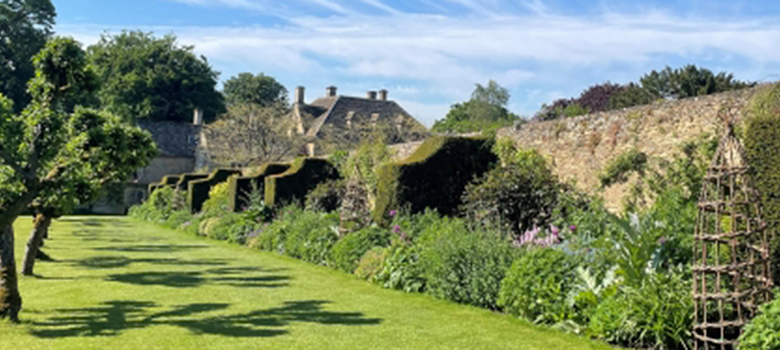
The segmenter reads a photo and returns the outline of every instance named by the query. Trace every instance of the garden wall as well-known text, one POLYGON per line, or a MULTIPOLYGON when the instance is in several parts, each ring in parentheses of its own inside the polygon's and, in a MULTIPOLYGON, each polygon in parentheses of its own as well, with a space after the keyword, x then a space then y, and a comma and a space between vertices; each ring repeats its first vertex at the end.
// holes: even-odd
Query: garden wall
MULTIPOLYGON (((693 140, 703 133, 719 134, 723 124, 718 121, 718 112, 724 109, 741 116, 741 112, 755 93, 768 85, 760 85, 754 88, 674 101, 662 101, 648 105, 552 121, 530 123, 498 130, 498 137, 511 137, 519 147, 534 148, 550 158, 556 172, 562 179, 575 181, 579 188, 594 193, 598 185, 598 174, 610 160, 621 153, 634 147, 652 157, 668 157, 679 151, 679 146, 682 142, 693 140)), ((612 209, 618 209, 628 184, 612 186, 604 191, 605 203, 612 209)))

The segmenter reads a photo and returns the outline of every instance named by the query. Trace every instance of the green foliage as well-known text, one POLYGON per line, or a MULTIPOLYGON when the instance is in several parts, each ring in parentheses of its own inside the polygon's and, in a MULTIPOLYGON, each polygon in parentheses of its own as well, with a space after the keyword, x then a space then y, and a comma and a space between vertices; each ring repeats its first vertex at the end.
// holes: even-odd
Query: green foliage
POLYGON ((208 199, 203 203, 202 210, 204 217, 211 217, 220 216, 229 212, 228 209, 229 194, 228 189, 228 184, 224 182, 215 185, 210 189, 208 199))
POLYGON ((648 162, 648 158, 646 154, 635 148, 633 148, 620 154, 609 162, 599 175, 599 178, 602 188, 608 187, 614 184, 621 184, 628 181, 628 177, 632 172, 636 172, 641 176, 643 176, 648 162))
POLYGON ((491 232, 480 230, 470 230, 463 220, 447 220, 444 224, 431 227, 422 234, 423 246, 420 258, 420 264, 426 283, 427 292, 439 298, 497 310, 496 301, 498 297, 500 284, 517 254, 508 241, 491 232))
MULTIPOLYGON (((211 198, 211 192, 214 187, 227 181, 229 177, 240 174, 240 170, 232 169, 216 169, 209 176, 203 179, 190 181, 188 184, 187 197, 187 207, 194 213, 202 211, 208 212, 209 209, 204 208, 205 202, 211 198)), ((224 206, 226 212, 230 203, 230 194, 227 184, 221 190, 220 194, 225 198, 220 198, 219 205, 220 207, 224 206)), ((214 210, 216 207, 212 207, 214 210)))
POLYGON ((494 168, 477 181, 467 186, 463 195, 463 211, 472 219, 485 225, 500 228, 519 235, 535 226, 546 226, 552 218, 553 211, 557 204, 558 193, 561 188, 556 177, 548 166, 545 159, 535 150, 518 150, 506 147, 506 143, 499 142, 496 152, 502 160, 502 166, 494 168))
POLYGON ((191 222, 194 216, 187 210, 179 210, 170 214, 166 220, 163 224, 163 226, 169 228, 174 229, 178 228, 186 222, 191 222))
POLYGON ((205 227, 203 235, 209 238, 217 240, 226 240, 232 243, 244 244, 246 235, 254 229, 254 226, 252 222, 246 222, 242 215, 234 213, 228 213, 219 217, 208 218, 208 223, 205 227))
POLYGON ((405 241, 397 240, 388 248, 381 270, 375 275, 375 282, 386 288, 401 290, 408 293, 423 291, 426 283, 422 270, 419 264, 420 254, 420 248, 405 241))
POLYGON ((304 211, 295 206, 291 206, 280 210, 280 216, 250 242, 250 246, 269 251, 274 251, 285 255, 321 265, 326 265, 329 252, 338 239, 338 215, 304 211))
POLYGON ((477 84, 470 100, 463 103, 459 103, 452 106, 450 111, 444 119, 436 121, 433 126, 432 131, 437 132, 452 132, 463 133, 479 131, 488 131, 511 125, 516 122, 521 121, 520 117, 508 111, 506 106, 510 96, 508 90, 500 86, 495 82, 491 80, 487 86, 477 84))
POLYGON ((690 280, 678 272, 661 274, 652 274, 638 287, 623 286, 615 295, 608 298, 599 305, 589 323, 589 332, 596 337, 626 347, 668 349, 690 349, 691 345, 690 329, 693 312, 693 304, 690 295, 690 280))
POLYGON ((384 247, 389 245, 390 241, 390 232, 377 226, 371 226, 349 234, 339 240, 333 247, 330 253, 329 265, 337 269, 350 273, 354 272, 357 267, 358 262, 365 253, 375 247, 384 247))
POLYGON ((32 58, 44 47, 52 32, 56 17, 55 9, 50 0, 5 0, 0 3, 0 37, 4 43, 0 47, 0 94, 9 98, 14 104, 15 108, 14 112, 19 112, 30 102, 31 98, 27 91, 27 82, 35 76, 35 69, 32 58))
POLYGON ((375 132, 371 137, 364 140, 357 149, 357 150, 348 157, 343 164, 343 168, 339 168, 346 179, 352 179, 356 178, 365 188, 367 192, 369 203, 374 203, 377 193, 378 179, 377 174, 379 167, 388 162, 392 156, 392 152, 387 146, 384 135, 375 132))
POLYGON ((259 168, 252 176, 232 176, 228 178, 229 203, 228 206, 229 210, 237 212, 246 210, 253 203, 258 204, 260 201, 264 201, 264 181, 266 176, 281 174, 289 169, 290 164, 278 163, 266 163, 259 168), (253 196, 258 196, 260 197, 253 200, 253 196))
MULTIPOLYGON (((741 350, 776 350, 780 349, 780 299, 776 299, 762 306, 759 311, 758 315, 745 326, 743 333, 739 338, 741 350)), ((775 295, 780 295, 780 290, 776 290, 775 295)))
POLYGON ((461 196, 467 184, 490 169, 498 160, 491 150, 493 139, 434 137, 425 141, 410 157, 403 161, 384 165, 378 170, 377 199, 372 217, 378 223, 388 223, 388 212, 407 207, 412 214, 422 212, 427 208, 435 210, 444 215, 452 215, 457 213, 462 202, 461 196))
POLYGON ((271 207, 278 207, 283 205, 295 203, 298 204, 305 200, 306 194, 317 187, 321 183, 331 180, 335 180, 340 178, 338 170, 328 161, 324 159, 314 158, 297 158, 287 171, 281 174, 269 176, 265 177, 265 203, 271 207))
POLYGON ((572 316, 574 311, 567 302, 567 295, 575 278, 575 268, 578 259, 561 251, 550 248, 530 249, 514 262, 501 283, 498 304, 508 313, 522 317, 532 322, 552 324, 566 320, 572 316))
POLYGON ((732 73, 721 72, 716 75, 710 70, 703 68, 699 68, 694 65, 687 65, 680 68, 674 69, 667 67, 659 72, 654 70, 643 76, 640 80, 643 88, 650 92, 651 94, 665 98, 682 98, 706 95, 721 92, 741 89, 755 85, 755 83, 745 82, 734 79, 732 73))
POLYGON ((346 190, 346 183, 342 180, 330 180, 319 184, 313 191, 312 191, 306 195, 305 206, 307 210, 326 212, 330 212, 338 210, 341 206, 342 200, 346 190))
POLYGON ((365 280, 372 281, 376 281, 376 276, 380 273, 387 258, 389 248, 385 247, 374 247, 366 252, 360 259, 354 273, 358 277, 365 280))
POLYGON ((205 58, 196 56, 191 46, 180 46, 172 34, 158 39, 151 34, 138 31, 124 31, 118 35, 104 34, 96 45, 89 47, 89 58, 103 84, 99 94, 100 102, 105 108, 127 120, 146 119, 180 122, 191 122, 194 109, 199 108, 204 111, 204 116, 207 121, 213 120, 225 110, 223 97, 215 88, 217 83, 218 73, 211 68, 205 58))
POLYGON ((776 84, 771 87, 758 93, 752 100, 747 113, 744 142, 746 157, 748 162, 755 174, 754 179, 756 188, 762 196, 763 213, 769 228, 775 232, 775 238, 772 243, 773 254, 774 278, 776 284, 780 285, 780 84, 776 84))
POLYGON ((287 104, 287 91, 285 87, 275 79, 262 73, 255 75, 251 73, 242 73, 229 79, 224 84, 223 91, 227 104, 241 104, 248 103, 266 107, 278 103, 287 104))
POLYGON ((635 83, 630 83, 611 96, 608 105, 608 110, 612 110, 632 107, 636 106, 649 104, 659 99, 661 97, 654 94, 646 89, 635 83))

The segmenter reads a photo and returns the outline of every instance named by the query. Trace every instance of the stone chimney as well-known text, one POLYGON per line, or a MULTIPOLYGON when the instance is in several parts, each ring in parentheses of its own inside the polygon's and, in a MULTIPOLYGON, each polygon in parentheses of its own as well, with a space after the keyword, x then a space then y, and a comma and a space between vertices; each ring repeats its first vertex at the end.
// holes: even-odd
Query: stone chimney
POLYGON ((193 124, 196 125, 202 125, 203 123, 203 110, 199 108, 196 108, 194 111, 193 120, 193 124))
POLYGON ((368 91, 367 94, 367 99, 374 100, 378 99, 377 98, 377 92, 375 91, 368 91))
POLYGON ((295 99, 294 103, 299 104, 304 104, 305 102, 305 87, 301 86, 297 86, 295 90, 295 99))
POLYGON ((326 97, 336 97, 337 95, 337 87, 335 86, 330 86, 326 88, 326 97))
POLYGON ((383 89, 379 91, 379 99, 383 101, 387 101, 388 95, 388 91, 385 89, 383 89))

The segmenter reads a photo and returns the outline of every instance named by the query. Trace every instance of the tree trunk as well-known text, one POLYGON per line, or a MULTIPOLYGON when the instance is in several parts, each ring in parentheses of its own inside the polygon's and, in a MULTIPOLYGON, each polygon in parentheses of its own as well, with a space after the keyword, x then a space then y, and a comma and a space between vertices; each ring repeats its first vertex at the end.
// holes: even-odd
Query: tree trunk
POLYGON ((34 275, 34 265, 44 238, 52 220, 50 216, 38 213, 35 217, 32 230, 29 237, 26 248, 24 257, 22 274, 28 276, 34 275))
POLYGON ((18 322, 18 315, 22 305, 22 300, 19 292, 14 252, 14 235, 12 223, 0 230, 0 319, 9 319, 13 322, 18 322))

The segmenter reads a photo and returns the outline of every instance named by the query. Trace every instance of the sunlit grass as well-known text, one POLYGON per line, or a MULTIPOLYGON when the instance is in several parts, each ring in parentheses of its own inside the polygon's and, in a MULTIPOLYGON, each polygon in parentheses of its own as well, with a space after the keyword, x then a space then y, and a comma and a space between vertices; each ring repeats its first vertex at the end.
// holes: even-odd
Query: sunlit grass
MULTIPOLYGON (((201 349, 205 348, 328 349, 609 349, 605 345, 574 336, 536 327, 502 314, 433 299, 427 296, 386 290, 342 273, 268 253, 197 238, 124 218, 106 217, 67 217, 56 222, 44 249, 56 262, 37 262, 36 271, 40 276, 20 278, 24 301, 23 325, 0 324, 0 349, 72 348, 121 349, 201 349)), ((31 225, 25 217, 16 224, 17 250, 19 260, 31 225)))

